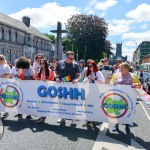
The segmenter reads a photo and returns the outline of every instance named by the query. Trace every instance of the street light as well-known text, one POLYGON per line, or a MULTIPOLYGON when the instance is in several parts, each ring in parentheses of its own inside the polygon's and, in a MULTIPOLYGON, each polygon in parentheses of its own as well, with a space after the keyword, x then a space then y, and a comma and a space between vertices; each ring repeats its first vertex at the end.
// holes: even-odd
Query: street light
POLYGON ((84 61, 85 63, 86 51, 86 45, 85 47, 84 57, 84 61))

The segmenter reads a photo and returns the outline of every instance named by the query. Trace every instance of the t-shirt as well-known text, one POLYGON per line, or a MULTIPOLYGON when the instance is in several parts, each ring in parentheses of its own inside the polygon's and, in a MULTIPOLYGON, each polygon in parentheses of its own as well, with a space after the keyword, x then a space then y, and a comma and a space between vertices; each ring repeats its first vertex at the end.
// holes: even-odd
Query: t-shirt
POLYGON ((10 69, 9 65, 5 64, 1 65, 0 66, 0 76, 4 75, 9 74, 11 73, 11 69, 10 69))
POLYGON ((56 72, 58 72, 59 78, 60 80, 65 77, 68 76, 70 76, 71 79, 70 80, 71 83, 75 78, 76 80, 76 73, 80 73, 80 70, 78 64, 75 62, 74 62, 70 64, 65 61, 66 60, 62 60, 57 63, 56 72))
POLYGON ((140 83, 140 82, 137 75, 133 74, 134 73, 130 73, 126 76, 124 77, 120 74, 122 73, 116 73, 118 74, 114 74, 110 82, 112 82, 119 85, 133 85, 135 83, 140 83))
POLYGON ((84 78, 84 69, 86 68, 80 68, 81 76, 80 80, 79 81, 79 82, 83 82, 84 78))
POLYGON ((89 79, 88 80, 89 76, 92 76, 95 80, 102 81, 105 83, 105 79, 102 73, 100 72, 102 71, 97 71, 99 72, 94 73, 96 72, 91 72, 91 74, 87 77, 85 77, 83 82, 87 82, 89 79))
POLYGON ((34 73, 34 71, 33 67, 29 66, 31 67, 27 69, 24 69, 24 76, 27 77, 33 77, 34 73))
POLYGON ((113 71, 113 70, 112 66, 101 66, 99 70, 101 71, 106 70, 113 71))
POLYGON ((11 69, 11 73, 12 75, 11 74, 12 79, 18 78, 18 68, 17 68, 15 66, 11 69))

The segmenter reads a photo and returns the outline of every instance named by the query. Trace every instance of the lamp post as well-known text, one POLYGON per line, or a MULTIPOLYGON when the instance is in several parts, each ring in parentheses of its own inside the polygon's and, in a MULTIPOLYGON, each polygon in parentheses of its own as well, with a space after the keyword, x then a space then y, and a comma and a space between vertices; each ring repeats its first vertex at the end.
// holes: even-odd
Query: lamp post
POLYGON ((86 47, 85 45, 84 57, 84 61, 85 63, 86 53, 86 47))

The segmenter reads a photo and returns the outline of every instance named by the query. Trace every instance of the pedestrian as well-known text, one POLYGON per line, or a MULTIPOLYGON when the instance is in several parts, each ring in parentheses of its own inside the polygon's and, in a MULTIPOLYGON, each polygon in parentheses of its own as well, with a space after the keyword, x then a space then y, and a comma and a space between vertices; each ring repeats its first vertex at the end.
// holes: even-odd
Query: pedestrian
POLYGON ((113 70, 114 73, 119 73, 120 71, 119 67, 122 62, 123 62, 122 58, 118 57, 115 61, 115 64, 117 68, 114 72, 113 70))
MULTIPOLYGON (((50 80, 51 81, 55 80, 54 79, 54 74, 52 70, 48 68, 48 64, 46 60, 45 59, 41 59, 40 66, 41 64, 41 68, 39 72, 39 74, 37 70, 35 72, 35 76, 36 74, 35 79, 39 80, 48 81, 50 80)), ((41 124, 45 122, 46 117, 43 116, 39 118, 37 122, 37 123, 41 124)))
MULTIPOLYGON (((110 84, 119 85, 128 85, 139 86, 137 87, 141 86, 141 84, 139 80, 137 75, 134 74, 129 72, 130 68, 129 64, 126 62, 122 63, 120 65, 120 72, 117 73, 113 75, 112 80, 111 78, 110 84)), ((112 129, 113 132, 118 131, 119 131, 119 124, 116 124, 112 129)), ((126 127, 125 128, 126 134, 129 134, 130 133, 130 129, 128 124, 125 124, 126 127)))
MULTIPOLYGON (((95 61, 92 60, 88 62, 87 70, 85 76, 85 77, 83 82, 85 83, 87 82, 91 83, 95 83, 96 82, 100 84, 104 84, 105 83, 105 79, 102 73, 100 73, 102 72, 98 70, 98 66, 97 66, 95 61)), ((85 126, 90 126, 94 128, 96 127, 95 123, 90 121, 86 121, 86 123, 82 125, 85 126)))
MULTIPOLYGON (((34 72, 33 68, 31 67, 29 59, 28 59, 25 57, 20 57, 16 63, 16 68, 18 68, 18 78, 22 80, 33 80, 34 72)), ((17 114, 13 117, 22 117, 22 114, 17 114)), ((32 119, 31 115, 27 115, 26 118, 27 119, 32 119)))
MULTIPOLYGON (((80 80, 81 76, 80 69, 78 65, 74 60, 74 52, 70 51, 69 50, 66 54, 66 58, 64 60, 60 60, 57 64, 56 71, 55 69, 56 77, 56 82, 72 82, 73 84, 76 83, 80 80), (67 79, 69 80, 64 80, 67 79)), ((65 119, 63 118, 61 118, 57 120, 58 123, 62 123, 63 121, 65 124, 65 119)), ((72 124, 75 124, 76 123, 75 120, 72 120, 72 124)))
MULTIPOLYGON (((5 78, 9 79, 11 76, 11 69, 10 68, 8 64, 7 66, 7 62, 5 56, 0 54, 0 78, 5 78)), ((3 118, 6 118, 10 115, 8 114, 10 113, 6 112, 3 114, 3 118)))
POLYGON ((81 74, 81 78, 80 78, 79 82, 83 82, 85 75, 84 74, 85 64, 84 60, 81 59, 79 62, 79 66, 81 74))

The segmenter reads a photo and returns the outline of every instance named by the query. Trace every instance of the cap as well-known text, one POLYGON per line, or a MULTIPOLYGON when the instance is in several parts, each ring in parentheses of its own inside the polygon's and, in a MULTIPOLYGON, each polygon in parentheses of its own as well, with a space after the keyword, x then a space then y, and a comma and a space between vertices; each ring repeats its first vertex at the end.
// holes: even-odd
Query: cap
POLYGON ((123 62, 123 59, 120 57, 118 57, 115 61, 115 62, 118 61, 123 62))

